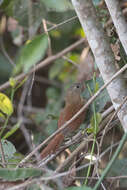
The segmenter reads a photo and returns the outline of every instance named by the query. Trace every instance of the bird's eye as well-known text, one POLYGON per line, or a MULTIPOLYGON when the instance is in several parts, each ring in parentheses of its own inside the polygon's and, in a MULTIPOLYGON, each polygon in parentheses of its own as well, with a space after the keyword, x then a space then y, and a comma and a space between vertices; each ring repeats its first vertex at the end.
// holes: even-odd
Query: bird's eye
POLYGON ((79 84, 78 86, 77 84, 77 88, 80 88, 79 84))

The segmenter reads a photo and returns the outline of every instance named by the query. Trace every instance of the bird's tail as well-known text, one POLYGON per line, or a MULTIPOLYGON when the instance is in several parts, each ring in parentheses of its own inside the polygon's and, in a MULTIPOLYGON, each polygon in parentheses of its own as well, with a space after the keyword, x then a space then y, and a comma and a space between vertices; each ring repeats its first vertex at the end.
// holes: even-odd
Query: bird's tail
POLYGON ((41 158, 44 158, 49 155, 53 153, 55 153, 55 152, 59 147, 62 143, 64 139, 64 135, 61 133, 60 133, 56 135, 49 143, 45 149, 44 147, 44 151, 43 149, 41 153, 41 158))

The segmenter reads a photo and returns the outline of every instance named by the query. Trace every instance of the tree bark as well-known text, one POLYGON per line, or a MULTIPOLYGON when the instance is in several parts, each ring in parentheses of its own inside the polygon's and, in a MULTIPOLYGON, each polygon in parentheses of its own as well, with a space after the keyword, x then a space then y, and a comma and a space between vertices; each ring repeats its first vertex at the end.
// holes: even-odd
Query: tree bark
MULTIPOLYGON (((94 55, 96 63, 99 69, 104 82, 107 82, 117 71, 117 67, 116 69, 114 55, 111 49, 110 44, 106 35, 97 16, 96 15, 96 11, 92 3, 92 0, 72 0, 72 3, 78 16, 85 33, 89 44, 94 55)), ((119 75, 107 88, 109 94, 114 107, 116 109, 118 108, 127 94, 126 85, 124 79, 122 79, 122 75, 119 75)), ((124 104, 124 105, 118 113, 118 116, 125 132, 127 132, 127 104, 124 104)))
POLYGON ((115 26, 120 40, 127 55, 127 22, 125 20, 123 13, 122 13, 120 4, 119 2, 121 1, 115 0, 105 0, 105 2, 112 18, 113 22, 115 26))

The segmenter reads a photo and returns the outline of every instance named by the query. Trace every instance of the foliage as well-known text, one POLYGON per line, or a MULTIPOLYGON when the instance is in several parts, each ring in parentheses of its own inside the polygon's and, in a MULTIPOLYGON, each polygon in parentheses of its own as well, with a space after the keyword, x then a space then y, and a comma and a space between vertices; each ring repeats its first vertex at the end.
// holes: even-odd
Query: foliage
MULTIPOLYGON (((107 89, 104 89, 103 92, 101 92, 99 96, 95 99, 96 109, 97 112, 101 112, 105 106, 107 102, 110 102, 110 98, 108 94, 107 89)), ((99 86, 95 88, 100 88, 104 83, 102 77, 97 77, 96 80, 96 85, 99 86)), ((93 91, 94 91, 95 86, 93 82, 93 79, 92 79, 88 81, 87 80, 86 85, 90 85, 89 86, 92 92, 93 91)), ((86 89, 83 94, 83 95, 86 99, 90 98, 91 95, 90 94, 88 90, 89 89, 86 89)), ((92 111, 92 106, 90 108, 92 111)), ((96 90, 95 91, 96 93, 96 90)))
MULTIPOLYGON (((121 176, 119 175, 126 176, 127 174, 127 172, 125 166, 127 163, 127 159, 125 158, 123 159, 117 159, 112 166, 109 173, 108 172, 108 176, 121 176)), ((126 187, 127 186, 127 182, 126 179, 120 179, 119 182, 121 187, 126 187)))
POLYGON ((11 101, 5 94, 1 93, 0 94, 0 109, 1 113, 0 111, 0 117, 1 117, 5 118, 4 114, 8 115, 9 117, 13 112, 13 106, 11 101))
MULTIPOLYGON (((90 50, 86 53, 85 49, 90 49, 86 41, 69 52, 65 55, 56 60, 49 65, 32 74, 31 81, 28 75, 22 79, 20 78, 22 74, 26 73, 28 74, 31 68, 35 68, 37 64, 50 56, 56 54, 81 38, 87 38, 76 16, 73 6, 69 0, 29 0, 5 0, 0 2, 0 14, 1 12, 0 24, 0 85, 9 80, 10 88, 6 89, 4 93, 0 92, 0 127, 0 138, 3 150, 3 156, 0 149, 0 158, 2 163, 0 167, 0 178, 5 181, 15 181, 31 179, 48 175, 39 168, 36 155, 27 161, 29 162, 21 166, 22 168, 17 167, 22 159, 24 159, 25 155, 29 154, 34 147, 39 144, 54 132, 57 128, 57 124, 61 109, 64 105, 65 92, 72 83, 78 80, 83 80, 87 78, 87 74, 82 77, 84 70, 89 73, 89 66, 94 68, 91 73, 90 79, 85 81, 85 89, 81 95, 88 101, 94 93, 95 94, 104 83, 102 78, 95 67, 95 63, 89 60, 88 54, 93 58, 93 56, 90 50), (13 78, 16 74, 21 80, 13 78), (86 66, 81 67, 82 63, 86 66), (5 165, 6 169, 1 167, 5 165), (5 19, 2 21, 3 15, 5 19)), ((100 128, 100 123, 103 123, 102 112, 106 110, 109 106, 111 101, 106 88, 100 94, 88 108, 85 120, 80 128, 82 136, 87 133, 83 138, 84 141, 89 135, 93 135, 91 144, 88 139, 88 148, 87 153, 96 157, 100 141, 101 136, 103 132, 96 136, 100 128), (89 126, 90 128, 84 129, 89 126), (96 143, 98 147, 96 149, 96 143)), ((109 36, 111 45, 113 44, 115 51, 118 46, 118 51, 114 53, 116 58, 120 58, 117 62, 120 68, 127 63, 126 55, 119 41, 115 30, 112 24, 105 28, 105 30, 109 36)), ((86 186, 89 179, 88 177, 92 176, 94 170, 92 164, 84 170, 76 172, 77 167, 81 166, 87 163, 85 156, 85 150, 83 150, 75 159, 71 166, 69 165, 70 170, 73 169, 72 174, 75 177, 85 177, 86 181, 86 186)), ((93 0, 100 22, 104 27, 110 20, 110 15, 102 0, 93 0)), ((113 165, 108 176, 115 176, 126 175, 124 168, 127 162, 125 152, 113 165)), ((31 184, 27 189, 31 190, 42 189, 58 189, 65 177, 43 183, 31 184)), ((113 124, 109 127, 109 135, 104 136, 104 144, 101 148, 100 154, 104 151, 106 146, 110 146, 110 142, 114 143, 121 134, 121 127, 114 128, 113 134, 111 128, 113 124)), ((68 152, 74 150, 79 145, 77 142, 69 148, 66 153, 48 163, 46 167, 51 173, 65 158, 72 153, 68 152)), ((83 185, 84 180, 76 180, 81 186, 74 186, 73 182, 70 187, 64 189, 71 190, 92 190, 91 188, 83 185)), ((126 187, 126 180, 120 178, 120 187, 126 187)), ((99 174, 103 171, 100 159, 99 174)), ((67 176, 65 183, 66 186, 71 177, 67 176)), ((65 142, 62 146, 66 145, 66 138, 65 142)), ((69 137, 69 141, 73 140, 69 137)), ((105 162, 102 157, 102 162, 105 162)))
POLYGON ((19 129, 20 125, 20 123, 18 123, 14 125, 11 129, 11 130, 6 133, 3 137, 3 139, 6 139, 12 135, 19 129))
MULTIPOLYGON (((74 77, 75 78, 77 73, 77 69, 75 68, 74 67, 72 64, 67 61, 63 59, 60 59, 56 60, 54 64, 51 68, 49 72, 49 78, 52 79, 57 79, 57 78, 59 79, 57 80, 64 81, 69 78, 72 81, 74 81, 74 77), (71 72, 71 77, 70 75, 71 72)), ((68 58, 72 61, 74 61, 77 65, 79 62, 79 54, 75 53, 71 53, 67 55, 68 58)))
POLYGON ((45 54, 48 47, 48 40, 46 35, 39 35, 37 36, 32 40, 25 45, 22 49, 17 61, 16 66, 14 69, 13 73, 16 74, 22 70, 25 72, 28 72, 31 67, 34 66, 35 66, 35 64, 43 58, 45 54))
POLYGON ((86 186, 81 186, 83 187, 72 187, 65 189, 68 190, 85 190, 83 189, 88 190, 93 190, 91 188, 86 186))
MULTIPOLYGON (((16 150, 13 144, 10 142, 6 140, 2 140, 3 151, 4 153, 5 159, 7 159, 7 160, 13 157, 13 156, 16 151, 16 150)), ((0 159, 2 156, 0 152, 0 154, 0 159)))
POLYGON ((9 62, 5 57, 5 56, 0 53, 0 70, 1 72, 0 77, 1 81, 0 79, 0 84, 6 81, 10 76, 11 70, 12 72, 12 67, 9 62))
POLYGON ((30 168, 26 168, 10 169, 4 168, 3 170, 1 167, 0 172, 0 177, 3 179, 7 179, 5 180, 12 181, 23 180, 30 177, 36 176, 36 177, 41 175, 42 173, 42 171, 38 169, 30 168))
MULTIPOLYGON (((59 116, 58 114, 61 106, 61 102, 56 100, 60 99, 59 98, 59 90, 54 88, 48 88, 46 94, 47 94, 48 102, 44 113, 42 114, 43 113, 38 113, 35 117, 37 123, 43 125, 41 126, 46 125, 45 134, 46 132, 47 136, 51 135, 57 128, 57 124, 58 116, 59 116)), ((33 142, 38 143, 38 136, 41 134, 35 134, 35 141, 33 142)), ((42 137, 44 138, 42 135, 41 140, 42 142, 42 137)))

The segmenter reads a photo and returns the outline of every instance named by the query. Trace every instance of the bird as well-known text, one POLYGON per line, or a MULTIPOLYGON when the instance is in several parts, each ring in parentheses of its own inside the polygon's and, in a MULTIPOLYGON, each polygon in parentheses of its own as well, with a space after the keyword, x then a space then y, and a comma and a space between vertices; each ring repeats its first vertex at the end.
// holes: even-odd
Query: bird
MULTIPOLYGON (((69 88, 68 89, 65 96, 65 105, 60 114, 58 121, 58 128, 59 128, 74 116, 82 107, 85 103, 86 101, 81 95, 84 89, 84 87, 83 83, 79 82, 80 83, 75 83, 69 88)), ((42 159, 43 159, 50 155, 55 153, 63 142, 66 136, 68 136, 68 134, 70 134, 74 131, 78 129, 83 122, 85 118, 86 112, 87 111, 84 111, 75 119, 69 124, 66 126, 64 130, 60 132, 56 135, 54 137, 49 143, 42 151, 40 155, 42 159)))

